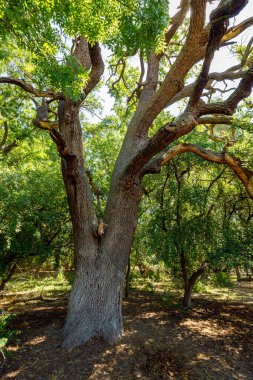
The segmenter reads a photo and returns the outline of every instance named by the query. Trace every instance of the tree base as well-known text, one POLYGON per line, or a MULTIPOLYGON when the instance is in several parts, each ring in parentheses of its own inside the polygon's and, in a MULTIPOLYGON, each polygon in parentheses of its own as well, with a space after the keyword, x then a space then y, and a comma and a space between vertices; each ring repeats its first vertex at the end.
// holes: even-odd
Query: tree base
POLYGON ((68 312, 63 332, 63 341, 62 345, 65 349, 70 350, 80 345, 85 343, 94 337, 101 337, 105 342, 115 343, 122 337, 123 331, 123 325, 121 309, 122 303, 122 288, 124 276, 114 275, 106 270, 95 274, 87 271, 78 274, 75 280, 72 291, 70 296, 68 312), (88 274, 92 273, 92 277, 88 274))

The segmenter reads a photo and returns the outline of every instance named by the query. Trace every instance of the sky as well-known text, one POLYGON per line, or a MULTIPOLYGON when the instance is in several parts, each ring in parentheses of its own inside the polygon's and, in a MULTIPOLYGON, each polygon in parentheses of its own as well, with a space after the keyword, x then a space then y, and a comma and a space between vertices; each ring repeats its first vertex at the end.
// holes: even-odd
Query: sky
MULTIPOLYGON (((226 47, 222 47, 219 51, 216 51, 214 59, 211 66, 210 72, 222 72, 229 68, 237 63, 230 50, 230 46, 226 47)), ((114 101, 112 97, 108 94, 108 88, 105 86, 103 86, 100 91, 100 95, 103 101, 104 108, 101 114, 102 117, 109 115, 113 106, 114 101)), ((238 24, 249 17, 253 17, 253 0, 249 0, 248 4, 236 18, 230 19, 230 23, 229 27, 233 26, 238 24)), ((237 38, 233 40, 240 43, 246 44, 253 35, 253 26, 249 28, 237 38)), ((180 0, 170 0, 169 10, 171 17, 178 11, 178 7, 180 3, 180 0)), ((217 5, 219 1, 213 0, 209 6, 208 4, 207 17, 207 21, 208 21, 210 13, 217 5)), ((90 122, 98 123, 99 118, 93 114, 89 114, 87 111, 86 116, 90 122)), ((176 116, 180 111, 176 104, 170 107, 170 111, 176 116)), ((102 49, 102 52, 105 62, 108 57, 110 53, 107 49, 102 49)), ((136 57, 132 59, 133 65, 136 61, 136 66, 138 66, 138 58, 136 57)), ((106 68, 104 77, 107 79, 109 74, 108 68, 106 68)))

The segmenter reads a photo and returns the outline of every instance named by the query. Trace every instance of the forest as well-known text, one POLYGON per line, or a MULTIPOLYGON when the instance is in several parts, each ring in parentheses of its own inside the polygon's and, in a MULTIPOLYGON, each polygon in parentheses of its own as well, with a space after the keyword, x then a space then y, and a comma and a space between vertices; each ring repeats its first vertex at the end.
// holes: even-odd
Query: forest
POLYGON ((251 380, 253 376, 253 28, 253 0, 0 0, 0 221, 0 376, 2 380, 114 379, 251 380))

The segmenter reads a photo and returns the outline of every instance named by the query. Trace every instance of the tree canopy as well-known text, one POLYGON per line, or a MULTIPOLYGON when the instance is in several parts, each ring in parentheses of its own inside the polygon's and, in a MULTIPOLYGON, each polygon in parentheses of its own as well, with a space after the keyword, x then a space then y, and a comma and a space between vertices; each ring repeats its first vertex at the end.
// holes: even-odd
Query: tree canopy
MULTIPOLYGON (((179 254, 184 278, 189 290, 206 259, 214 262, 218 252, 224 252, 228 241, 228 232, 241 227, 247 243, 251 232, 247 225, 234 223, 242 215, 232 212, 238 208, 229 198, 235 187, 244 192, 245 202, 253 198, 253 177, 251 140, 252 126, 252 104, 250 96, 253 84, 252 48, 253 38, 240 39, 253 25, 253 17, 238 21, 237 17, 249 5, 247 0, 235 0, 212 2, 205 0, 181 0, 174 15, 168 1, 145 0, 53 1, 34 1, 0 2, 1 75, 0 82, 2 136, 0 145, 1 157, 15 152, 11 144, 18 145, 32 131, 44 130, 49 133, 61 158, 61 165, 72 225, 76 275, 69 303, 69 310, 64 330, 64 347, 71 348, 97 335, 109 341, 116 341, 122 334, 121 302, 124 277, 138 218, 139 207, 147 185, 162 187, 163 205, 152 201, 146 211, 158 222, 155 231, 161 236, 166 232, 162 243, 179 254), (217 50, 224 51, 230 50, 232 65, 219 72, 211 71, 217 50), (114 105, 109 116, 100 111, 103 97, 107 91, 114 100, 114 105), (216 171, 211 163, 229 167, 231 182, 216 171), (211 173, 207 180, 216 183, 210 188, 202 183, 203 178, 198 174, 203 168, 211 173), (102 118, 97 124, 86 117, 86 110, 102 118), (203 239, 211 230, 216 244, 203 239), (161 185, 161 178, 153 175, 163 174, 167 169, 166 180, 161 185), (217 218, 219 229, 215 232, 211 227, 217 218), (203 167, 191 154, 207 162, 203 167), (187 263, 186 249, 190 258, 187 263), (169 211, 165 213, 166 203, 169 211)), ((34 219, 29 226, 29 236, 38 236, 34 219)), ((24 175, 35 183, 37 174, 28 172, 24 175)), ((57 202, 56 212, 62 213, 57 202)), ((50 223, 45 213, 45 224, 50 223)), ((59 187, 51 186, 56 192, 59 187)))

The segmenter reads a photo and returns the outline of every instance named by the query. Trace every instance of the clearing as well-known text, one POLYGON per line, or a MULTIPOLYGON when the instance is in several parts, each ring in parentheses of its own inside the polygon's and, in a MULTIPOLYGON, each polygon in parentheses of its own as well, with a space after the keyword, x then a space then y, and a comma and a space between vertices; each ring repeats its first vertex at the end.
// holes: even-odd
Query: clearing
POLYGON ((5 309, 11 308, 16 315, 11 327, 21 331, 17 342, 10 347, 13 356, 1 362, 0 369, 1 380, 13 379, 22 380, 34 379, 41 380, 116 379, 155 379, 213 380, 228 379, 253 380, 253 282, 243 282, 237 284, 233 290, 233 297, 229 299, 226 293, 215 294, 215 300, 210 296, 194 295, 194 309, 186 311, 176 305, 172 295, 167 296, 167 305, 162 292, 150 292, 143 290, 132 290, 128 299, 124 301, 124 317, 125 331, 122 341, 116 345, 109 345, 96 339, 68 353, 59 347, 59 331, 66 315, 67 301, 57 296, 51 301, 35 300, 28 302, 3 302, 5 309))

